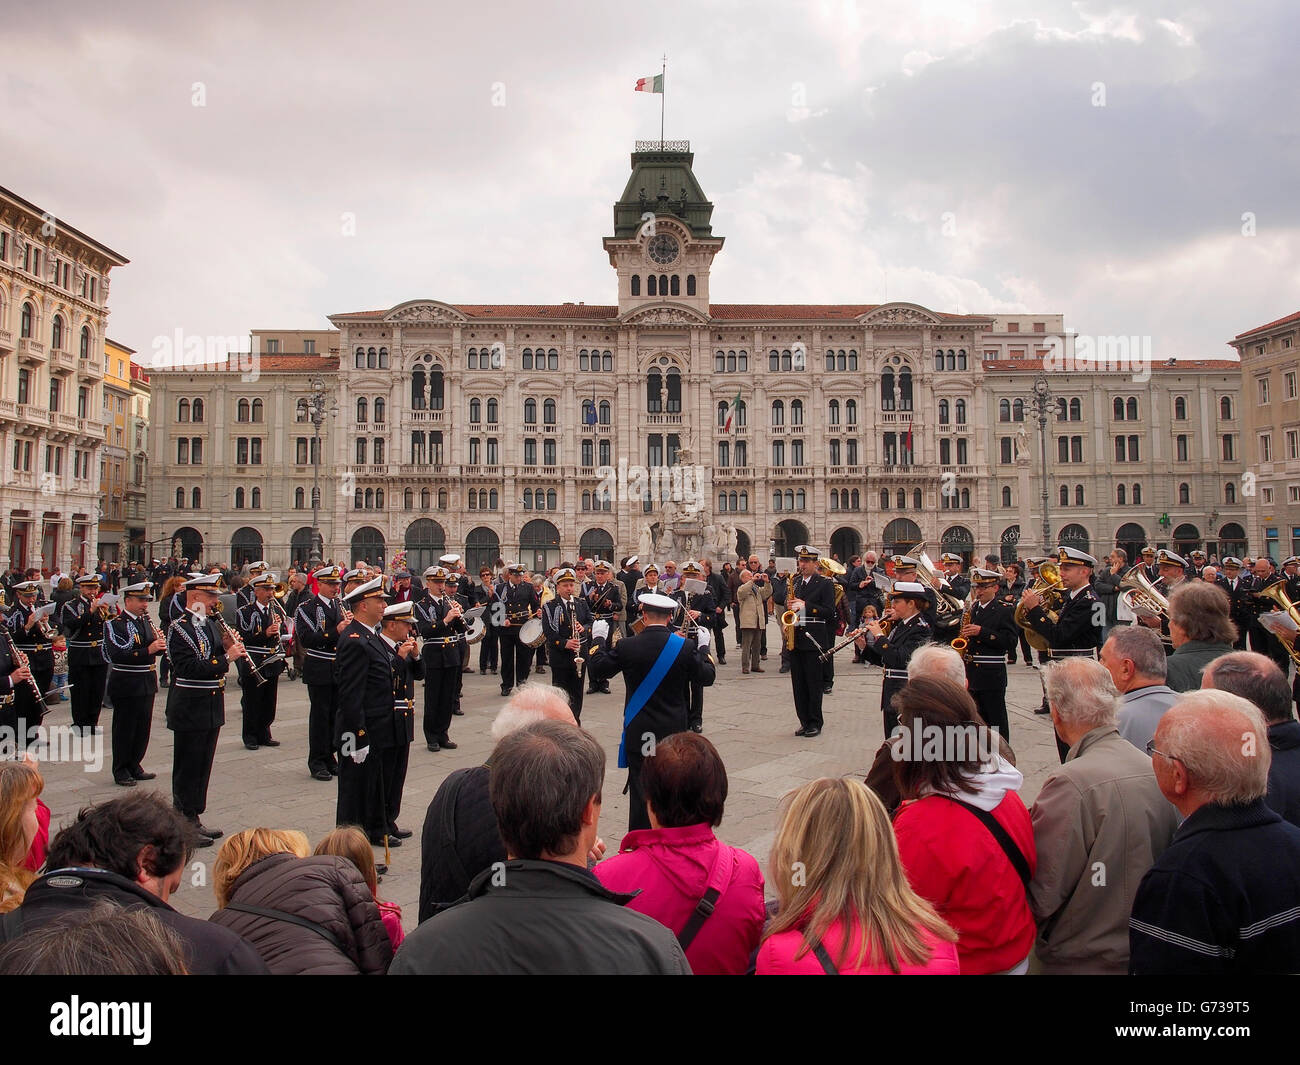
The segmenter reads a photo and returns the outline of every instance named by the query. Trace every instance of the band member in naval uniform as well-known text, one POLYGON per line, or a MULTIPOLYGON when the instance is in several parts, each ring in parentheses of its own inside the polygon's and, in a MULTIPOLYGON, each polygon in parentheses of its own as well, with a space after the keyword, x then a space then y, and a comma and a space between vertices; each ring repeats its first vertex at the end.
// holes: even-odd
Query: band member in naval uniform
POLYGON ((28 669, 37 687, 25 683, 19 684, 14 690, 14 710, 18 719, 18 735, 26 737, 32 727, 38 726, 49 708, 46 696, 51 687, 53 676, 53 631, 45 620, 37 618, 39 581, 29 580, 14 584, 12 588, 16 602, 10 609, 5 620, 17 651, 26 656, 28 669), (37 689, 41 694, 39 700, 36 694, 37 689))
POLYGON ((184 616, 169 627, 166 634, 166 649, 173 668, 173 681, 169 689, 166 711, 167 726, 174 733, 173 802, 177 810, 192 823, 198 834, 198 847, 209 846, 223 831, 205 827, 199 819, 206 809, 208 789, 218 736, 224 723, 224 686, 230 660, 241 661, 247 653, 235 634, 221 629, 213 619, 225 589, 219 573, 187 580, 187 610, 184 616))
MULTIPOLYGON (((710 590, 700 592, 687 590, 688 583, 694 581, 706 584, 702 567, 693 560, 687 560, 682 567, 682 583, 670 596, 680 604, 679 611, 674 620, 675 627, 684 634, 693 635, 696 627, 711 629, 716 609, 716 599, 710 590)), ((702 733, 703 686, 697 678, 691 682, 689 694, 688 726, 693 732, 702 733)))
POLYGON ((276 716, 278 692, 278 678, 286 667, 282 653, 280 616, 272 605, 276 582, 274 573, 266 572, 254 578, 250 583, 252 599, 237 611, 236 629, 248 653, 246 659, 237 666, 241 691, 242 739, 247 750, 258 750, 261 746, 278 747, 281 742, 271 737, 270 728, 276 716), (264 681, 260 683, 251 670, 254 665, 264 681))
MULTIPOLYGON (((1167 599, 1177 587, 1181 586, 1188 579, 1186 562, 1181 556, 1162 548, 1156 555, 1156 565, 1159 576, 1155 582, 1155 588, 1167 599)), ((1174 652, 1169 627, 1169 617, 1162 615, 1158 616, 1144 612, 1137 612, 1136 623, 1159 631, 1166 655, 1170 655, 1174 652)))
POLYGON ((497 584, 488 612, 489 623, 495 626, 499 645, 501 696, 509 696, 517 685, 523 685, 527 680, 532 650, 520 643, 519 628, 540 611, 540 598, 530 582, 523 579, 525 568, 522 564, 512 563, 506 567, 506 579, 497 584))
MULTIPOLYGON (((1027 625, 1045 637, 1049 645, 1046 657, 1050 661, 1083 655, 1093 658, 1101 644, 1105 615, 1104 606, 1091 587, 1090 580, 1096 561, 1093 556, 1074 548, 1058 547, 1057 557, 1066 597, 1054 624, 1042 606, 1042 596, 1030 587, 1020 598, 1026 609, 1024 616, 1027 625)), ((1063 763, 1069 748, 1058 736, 1057 747, 1060 758, 1063 763)), ((1042 713, 1046 711, 1046 694, 1044 690, 1042 713)))
POLYGON ((583 678, 575 666, 575 659, 587 657, 584 652, 590 642, 593 619, 586 598, 576 595, 576 574, 572 568, 562 568, 554 574, 556 595, 541 607, 541 618, 550 656, 553 685, 566 691, 575 720, 580 723, 584 694, 583 678))
POLYGON ((318 591, 302 600, 295 614, 295 638, 304 651, 303 676, 307 686, 309 702, 308 768, 314 779, 327 782, 338 772, 333 746, 334 729, 338 705, 338 692, 334 677, 334 666, 339 632, 350 622, 351 616, 343 607, 339 596, 342 574, 340 566, 328 565, 313 571, 318 591))
POLYGON ((964 561, 961 555, 953 552, 945 552, 940 557, 941 569, 944 577, 950 585, 949 593, 962 601, 966 601, 970 594, 972 582, 969 577, 964 576, 962 572, 964 561))
POLYGON ((890 737, 898 724, 898 716, 892 705, 893 696, 906 684, 908 677, 908 662, 917 648, 933 640, 933 630, 925 616, 925 608, 929 605, 932 591, 917 581, 896 581, 889 593, 886 617, 891 621, 887 635, 879 620, 872 619, 865 623, 866 634, 859 640, 859 646, 871 648, 880 659, 884 675, 881 700, 885 738, 890 737))
POLYGON ((94 573, 78 578, 78 595, 64 602, 56 614, 58 625, 67 638, 68 678, 71 688, 71 714, 73 724, 86 732, 98 725, 105 692, 108 666, 101 651, 106 616, 114 612, 101 602, 99 577, 94 573))
MULTIPOLYGON (((593 578, 586 591, 589 606, 594 620, 604 620, 609 622, 611 634, 619 629, 624 616, 624 587, 622 583, 613 579, 613 565, 606 559, 596 559, 593 569, 593 578)), ((598 693, 610 694, 608 679, 598 679, 588 670, 589 680, 587 694, 598 693)))
POLYGON ((976 568, 971 574, 973 600, 969 612, 969 622, 961 627, 960 636, 968 641, 964 655, 968 690, 986 724, 998 729, 1004 739, 1009 739, 1009 723, 1006 705, 1007 673, 1007 657, 1016 647, 1020 633, 1014 621, 1014 610, 998 600, 999 573, 976 568))
POLYGON ((144 771, 142 764, 150 739, 154 700, 158 687, 154 663, 164 650, 166 641, 163 633, 155 629, 147 613, 153 586, 146 581, 126 586, 123 592, 122 611, 104 624, 103 640, 100 646, 101 658, 112 669, 106 686, 114 708, 111 735, 113 780, 121 786, 134 786, 136 782, 154 779, 156 774, 144 771))
POLYGON ((424 641, 421 653, 424 687, 424 712, 423 729, 427 750, 436 753, 444 749, 453 751, 458 745, 450 740, 448 733, 460 683, 462 646, 465 642, 466 623, 463 618, 464 607, 456 596, 447 594, 448 571, 443 566, 432 566, 424 571, 425 595, 416 605, 414 617, 417 632, 424 641))
POLYGON ((340 696, 334 739, 339 765, 336 825, 358 825, 373 845, 401 846, 401 841, 391 836, 387 822, 383 768, 384 752, 396 744, 392 655, 377 631, 387 604, 382 575, 364 582, 343 597, 345 606, 353 613, 352 621, 340 632, 335 662, 335 677, 340 696))
POLYGON ((247 578, 244 584, 235 595, 235 607, 237 611, 254 601, 253 583, 258 578, 270 571, 270 564, 262 559, 247 565, 247 578))
POLYGON ((424 678, 424 666, 414 637, 415 623, 415 603, 409 601, 389 605, 384 611, 381 626, 381 636, 391 655, 393 676, 394 745, 382 753, 382 763, 386 822, 390 841, 410 838, 414 832, 398 826, 404 784, 408 768, 410 747, 415 735, 414 680, 424 678))
POLYGON ((809 738, 820 735, 823 725, 822 705, 825 685, 820 654, 833 644, 837 619, 833 580, 819 573, 819 551, 807 545, 800 545, 796 552, 798 575, 792 582, 781 580, 774 583, 773 596, 780 612, 793 611, 797 614, 794 645, 789 653, 791 681, 796 712, 800 725, 794 735, 809 738))
POLYGON ((629 830, 651 827, 646 804, 640 785, 640 769, 645 758, 653 755, 656 743, 670 735, 687 730, 687 693, 690 683, 698 677, 705 686, 713 684, 716 672, 707 652, 712 633, 702 628, 695 640, 670 631, 667 623, 680 604, 666 596, 650 593, 641 595, 640 603, 645 624, 642 632, 608 647, 612 623, 607 620, 592 621, 593 644, 587 667, 603 680, 622 673, 626 691, 618 766, 628 768, 629 830))
POLYGON ((1224 584, 1224 589, 1230 599, 1230 617, 1237 631, 1237 637, 1234 646, 1236 650, 1246 650, 1247 634, 1257 615, 1255 596, 1256 586, 1252 574, 1244 572, 1241 558, 1229 556, 1222 559, 1224 584))

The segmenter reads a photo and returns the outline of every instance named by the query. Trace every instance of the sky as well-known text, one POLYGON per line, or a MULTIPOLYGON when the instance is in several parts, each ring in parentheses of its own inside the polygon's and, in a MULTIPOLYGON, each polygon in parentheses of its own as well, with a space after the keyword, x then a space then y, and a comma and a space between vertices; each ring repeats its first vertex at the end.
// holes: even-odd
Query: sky
POLYGON ((112 274, 109 336, 148 357, 159 337, 247 335, 249 330, 327 328, 326 315, 430 298, 452 303, 615 303, 615 275, 599 242, 613 232, 612 206, 627 180, 634 140, 659 137, 660 97, 632 91, 636 78, 658 73, 667 54, 666 137, 691 140, 697 178, 714 205, 713 231, 727 240, 712 269, 715 303, 872 303, 899 299, 954 313, 1064 313, 1067 329, 1091 335, 1149 336, 1154 357, 1232 357, 1231 336, 1300 309, 1300 89, 1293 73, 1300 12, 1291 2, 1139 3, 697 0, 691 3, 369 3, 155 4, 66 0, 6 12, 9 58, 0 69, 0 183, 132 260, 112 274))

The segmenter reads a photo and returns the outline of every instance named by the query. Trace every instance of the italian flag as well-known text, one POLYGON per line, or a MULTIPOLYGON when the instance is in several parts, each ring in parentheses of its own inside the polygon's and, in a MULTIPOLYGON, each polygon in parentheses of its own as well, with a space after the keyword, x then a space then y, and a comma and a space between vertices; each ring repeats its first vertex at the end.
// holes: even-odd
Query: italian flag
POLYGON ((730 432, 736 424, 736 415, 741 399, 741 395, 739 391, 736 397, 730 405, 723 431, 730 432))
POLYGON ((648 77, 644 77, 637 80, 635 87, 635 91, 643 92, 660 93, 664 92, 663 84, 664 76, 661 74, 648 77))

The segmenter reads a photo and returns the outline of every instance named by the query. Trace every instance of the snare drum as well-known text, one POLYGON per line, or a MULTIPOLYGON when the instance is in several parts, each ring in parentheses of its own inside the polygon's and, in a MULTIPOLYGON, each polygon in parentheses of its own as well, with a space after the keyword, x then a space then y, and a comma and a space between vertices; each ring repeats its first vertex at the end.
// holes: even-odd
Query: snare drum
POLYGON ((486 625, 481 615, 475 617, 469 621, 466 633, 466 642, 471 645, 478 643, 485 637, 486 631, 486 625))
POLYGON ((521 643, 531 648, 536 648, 544 642, 545 638, 541 618, 532 618, 521 625, 519 638, 521 643))

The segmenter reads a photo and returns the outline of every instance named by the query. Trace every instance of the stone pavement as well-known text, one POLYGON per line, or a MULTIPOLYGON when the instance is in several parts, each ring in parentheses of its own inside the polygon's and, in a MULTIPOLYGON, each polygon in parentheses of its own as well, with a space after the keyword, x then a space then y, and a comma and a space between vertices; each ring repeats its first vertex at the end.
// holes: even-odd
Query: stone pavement
MULTIPOLYGON (((762 675, 740 675, 738 648, 705 694, 704 733, 719 749, 729 773, 729 797, 719 837, 752 853, 766 866, 781 796, 808 780, 827 775, 864 775, 883 737, 880 703, 880 668, 854 665, 848 648, 838 655, 835 690, 824 702, 825 730, 813 740, 796 739, 790 676, 779 673, 778 654, 771 653, 762 675)), ((304 684, 281 679, 277 719, 272 732, 283 746, 247 752, 240 739, 238 689, 232 670, 226 694, 226 724, 219 741, 204 822, 229 834, 255 826, 300 829, 314 845, 333 825, 337 785, 313 780, 306 769, 308 703, 304 684)), ((488 726, 504 702, 496 675, 465 674, 464 717, 454 718, 451 734, 460 749, 431 754, 422 742, 422 694, 417 690, 417 725, 399 825, 416 833, 391 855, 390 870, 380 886, 380 897, 399 903, 408 932, 416 923, 419 883, 419 837, 426 807, 443 779, 456 768, 480 764, 492 749, 488 726)), ((1028 806, 1058 761, 1049 718, 1032 714, 1042 697, 1039 675, 1022 663, 1011 667, 1008 697, 1012 744, 1026 781, 1022 797, 1028 806)), ((615 768, 624 687, 616 677, 609 695, 586 696, 582 724, 604 745, 608 760, 600 829, 612 854, 627 826, 627 798, 622 794, 626 773, 615 768)), ((112 711, 103 713, 104 765, 98 772, 87 772, 84 764, 42 762, 46 783, 43 799, 52 809, 52 830, 75 817, 78 807, 127 794, 112 782, 108 745, 112 711)), ((219 844, 196 852, 192 868, 172 902, 182 912, 204 918, 215 908, 210 873, 219 844)), ((173 737, 164 724, 165 689, 157 695, 151 746, 144 765, 159 778, 138 787, 156 787, 169 797, 173 737)), ((70 723, 69 703, 63 703, 46 718, 46 725, 70 723)), ((779 638, 769 630, 769 646, 777 647, 779 638)), ((546 683, 550 674, 530 678, 546 683)))

